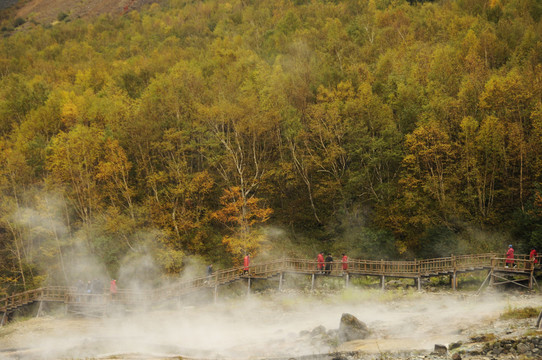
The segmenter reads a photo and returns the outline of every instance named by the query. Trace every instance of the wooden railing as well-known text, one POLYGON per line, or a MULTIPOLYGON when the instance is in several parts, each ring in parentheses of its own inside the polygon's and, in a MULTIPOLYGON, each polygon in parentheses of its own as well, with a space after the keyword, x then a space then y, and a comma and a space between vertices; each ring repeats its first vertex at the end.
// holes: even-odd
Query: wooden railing
POLYGON ((524 255, 515 256, 513 260, 502 257, 498 257, 492 258, 492 268, 503 271, 531 271, 533 268, 533 262, 528 256, 524 255))
POLYGON ((25 305, 38 300, 49 301, 65 301, 67 294, 71 288, 55 286, 50 286, 52 287, 47 287, 35 289, 12 295, 0 300, 0 311, 4 311, 21 306, 21 305, 25 305))
MULTIPOLYGON (((108 293, 96 294, 89 294, 77 292, 76 288, 52 286, 31 290, 16 294, 0 299, 0 312, 7 312, 36 301, 52 301, 69 303, 88 303, 115 302, 132 305, 155 303, 176 298, 199 289, 220 286, 244 278, 268 278, 284 272, 313 275, 324 274, 340 276, 344 274, 341 260, 329 264, 329 270, 319 269, 317 261, 304 259, 283 258, 279 260, 258 264, 251 265, 247 274, 242 267, 215 271, 211 276, 201 277, 177 282, 157 289, 146 291, 136 291, 119 289, 113 296, 108 293)), ((347 273, 354 275, 409 277, 432 276, 447 274, 455 272, 491 269, 495 271, 518 272, 531 272, 534 268, 534 262, 526 255, 516 255, 511 264, 505 257, 492 253, 483 254, 454 256, 433 259, 406 261, 364 260, 349 259, 347 273)))

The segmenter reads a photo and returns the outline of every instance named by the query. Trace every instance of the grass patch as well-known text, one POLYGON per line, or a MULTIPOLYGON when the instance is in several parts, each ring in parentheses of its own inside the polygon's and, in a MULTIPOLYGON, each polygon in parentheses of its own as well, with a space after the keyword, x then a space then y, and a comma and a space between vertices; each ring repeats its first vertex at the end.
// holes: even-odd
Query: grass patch
POLYGON ((351 303, 357 303, 365 301, 388 302, 392 302, 399 299, 408 300, 421 298, 422 294, 414 289, 394 289, 385 291, 374 289, 364 289, 348 288, 339 293, 339 297, 342 302, 351 303))
POLYGON ((492 333, 487 333, 489 334, 483 334, 470 337, 470 341, 473 342, 489 342, 494 341, 497 339, 496 335, 492 333))
POLYGON ((517 319, 523 319, 534 318, 538 317, 541 308, 530 307, 520 308, 516 308, 508 306, 504 313, 500 315, 500 319, 506 320, 517 319))

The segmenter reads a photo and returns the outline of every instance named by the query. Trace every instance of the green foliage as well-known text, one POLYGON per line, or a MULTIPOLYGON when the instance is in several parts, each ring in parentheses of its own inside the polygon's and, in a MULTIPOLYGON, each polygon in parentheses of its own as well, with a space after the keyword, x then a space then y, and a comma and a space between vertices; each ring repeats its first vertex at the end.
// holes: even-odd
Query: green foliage
POLYGON ((537 318, 541 310, 540 308, 527 307, 521 308, 516 308, 508 306, 504 312, 500 316, 501 319, 506 320, 516 319, 520 319, 537 318))
POLYGON ((13 22, 13 27, 17 28, 18 27, 22 25, 26 22, 25 19, 21 18, 22 17, 17 17, 13 22))
POLYGON ((63 21, 68 18, 69 15, 68 14, 64 12, 60 12, 57 16, 57 20, 59 21, 63 21))

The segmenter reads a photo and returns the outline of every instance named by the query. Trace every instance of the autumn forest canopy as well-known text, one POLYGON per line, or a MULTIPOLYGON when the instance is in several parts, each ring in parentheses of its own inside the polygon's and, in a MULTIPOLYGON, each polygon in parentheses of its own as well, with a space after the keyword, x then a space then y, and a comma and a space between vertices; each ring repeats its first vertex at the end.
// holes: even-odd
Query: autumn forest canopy
POLYGON ((122 276, 123 268, 142 259, 151 259, 157 276, 177 276, 190 261, 215 264, 219 268, 238 264, 247 251, 262 259, 285 256, 314 258, 319 250, 366 259, 411 259, 505 250, 507 243, 514 243, 517 252, 527 253, 531 246, 542 246, 542 3, 536 0, 446 0, 429 2, 396 0, 166 0, 128 12, 81 19, 64 12, 52 24, 5 16, 1 25, 0 55, 0 294, 47 284, 68 284, 86 275, 82 259, 93 259, 109 277, 122 276))

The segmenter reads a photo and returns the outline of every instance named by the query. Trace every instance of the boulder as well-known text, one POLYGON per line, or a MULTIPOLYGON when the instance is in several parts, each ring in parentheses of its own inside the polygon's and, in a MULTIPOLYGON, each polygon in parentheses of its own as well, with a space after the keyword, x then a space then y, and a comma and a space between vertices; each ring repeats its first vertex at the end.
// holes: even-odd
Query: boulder
POLYGON ((523 343, 521 343, 517 345, 517 352, 520 354, 524 354, 531 350, 529 346, 523 343))
POLYGON ((326 328, 322 325, 315 327, 310 333, 311 336, 313 337, 326 334, 326 328))
POLYGON ((446 355, 447 353, 447 347, 444 345, 439 344, 435 344, 434 347, 434 353, 438 355, 446 355))
POLYGON ((456 342, 449 344, 448 348, 450 349, 448 350, 453 350, 458 348, 462 346, 462 342, 461 341, 457 341, 459 342, 456 342))
POLYGON ((458 353, 454 353, 452 356, 452 360, 462 360, 462 358, 460 354, 458 353))
POLYGON ((338 339, 341 344, 348 341, 363 339, 367 338, 369 335, 369 330, 365 323, 362 322, 352 315, 347 313, 343 313, 341 318, 338 333, 338 339))

